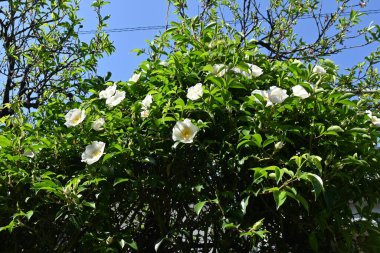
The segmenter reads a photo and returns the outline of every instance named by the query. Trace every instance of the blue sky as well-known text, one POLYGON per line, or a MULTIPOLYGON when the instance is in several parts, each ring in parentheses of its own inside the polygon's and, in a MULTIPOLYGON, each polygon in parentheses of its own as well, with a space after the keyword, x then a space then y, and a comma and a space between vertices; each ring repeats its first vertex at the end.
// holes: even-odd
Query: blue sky
MULTIPOLYGON (((117 33, 110 33, 110 38, 114 43, 117 51, 112 55, 101 59, 98 68, 98 75, 104 75, 108 71, 112 72, 112 79, 116 81, 119 80, 128 80, 141 61, 145 59, 144 55, 137 57, 135 53, 130 51, 136 48, 147 48, 147 40, 153 39, 155 35, 159 34, 160 30, 146 30, 144 31, 123 32, 117 33)), ((106 6, 103 11, 104 14, 110 14, 109 25, 108 29, 113 29, 117 28, 165 25, 166 21, 167 1, 163 0, 140 0, 136 1, 114 0, 110 0, 111 3, 106 6)), ((343 69, 349 67, 362 60, 370 51, 375 49, 378 44, 370 47, 350 50, 330 58, 343 69)), ((83 0, 81 9, 78 15, 85 19, 83 30, 93 30, 96 26, 94 13, 89 6, 93 1, 83 0)), ((313 31, 310 31, 310 25, 308 20, 303 20, 300 24, 297 32, 307 40, 312 39, 313 31)), ((361 26, 368 26, 371 21, 380 22, 380 14, 366 16, 362 18, 361 26)), ((380 9, 379 0, 375 0, 368 3, 367 7, 362 10, 367 10, 380 9)), ((323 2, 327 13, 332 9, 337 1, 329 0, 323 2)), ((194 4, 191 9, 192 11, 191 15, 197 15, 197 8, 193 7, 199 2, 195 0, 188 1, 194 4)), ((83 34, 80 39, 87 40, 92 36, 83 34)), ((175 14, 171 13, 171 19, 175 18, 175 14)))

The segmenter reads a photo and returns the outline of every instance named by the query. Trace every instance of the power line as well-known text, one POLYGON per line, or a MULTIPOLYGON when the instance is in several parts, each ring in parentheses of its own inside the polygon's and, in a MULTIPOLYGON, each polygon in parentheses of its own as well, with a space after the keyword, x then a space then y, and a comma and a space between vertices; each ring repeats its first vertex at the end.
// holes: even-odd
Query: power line
MULTIPOLYGON (((171 25, 165 26, 167 25, 154 25, 152 26, 146 26, 130 27, 118 28, 108 29, 104 29, 103 32, 108 33, 133 32, 136 31, 161 30, 165 29, 171 25)), ((370 10, 361 12, 361 13, 369 15, 378 14, 380 14, 380 9, 373 9, 375 10, 370 10)), ((83 31, 79 31, 78 33, 81 34, 94 34, 98 31, 96 30, 87 30, 83 31)), ((318 14, 315 16, 320 17, 328 17, 334 14, 335 13, 324 13, 322 14, 318 14)), ((314 16, 310 14, 306 14, 298 19, 310 19, 314 18, 314 16)), ((348 12, 342 12, 341 16, 346 16, 350 15, 351 12, 346 11, 348 12)), ((227 21, 226 23, 232 24, 237 23, 234 21, 227 21)))

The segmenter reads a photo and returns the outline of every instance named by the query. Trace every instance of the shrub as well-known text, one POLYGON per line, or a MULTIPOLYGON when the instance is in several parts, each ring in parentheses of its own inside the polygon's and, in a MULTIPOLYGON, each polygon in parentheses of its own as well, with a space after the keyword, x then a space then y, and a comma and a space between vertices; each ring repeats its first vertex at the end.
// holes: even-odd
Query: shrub
POLYGON ((191 19, 175 25, 151 43, 152 56, 142 63, 132 81, 113 82, 110 75, 87 80, 81 84, 88 94, 69 100, 61 94, 46 93, 47 104, 31 114, 18 110, 16 104, 11 105, 17 114, 1 118, 0 223, 3 250, 38 252, 44 251, 71 252, 155 252, 209 252, 213 249, 219 252, 326 252, 374 251, 378 245, 377 215, 370 211, 378 201, 379 165, 377 112, 365 112, 376 101, 373 96, 359 96, 340 89, 337 68, 331 61, 321 60, 319 65, 292 60, 278 61, 270 59, 249 42, 240 40, 236 34, 226 36, 225 27, 218 23, 204 24, 191 19), (356 204, 361 220, 356 222, 350 208, 356 204))

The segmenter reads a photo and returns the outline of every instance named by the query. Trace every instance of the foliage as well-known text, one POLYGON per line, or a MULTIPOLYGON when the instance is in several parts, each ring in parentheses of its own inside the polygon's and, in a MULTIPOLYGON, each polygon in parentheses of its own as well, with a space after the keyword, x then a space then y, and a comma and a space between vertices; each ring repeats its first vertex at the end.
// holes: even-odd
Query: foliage
POLYGON ((112 83, 111 75, 83 80, 81 85, 90 91, 85 95, 78 93, 70 100, 62 93, 45 92, 46 105, 27 116, 16 102, 8 106, 16 113, 1 118, 0 157, 0 233, 3 251, 54 252, 316 252, 376 252, 379 248, 378 214, 371 212, 380 199, 378 194, 380 155, 376 145, 379 137, 377 111, 372 109, 378 101, 378 93, 357 96, 340 85, 345 80, 337 75, 337 66, 329 60, 320 60, 319 72, 313 63, 293 60, 276 60, 263 53, 255 42, 245 40, 239 33, 219 22, 205 23, 196 17, 176 23, 150 44, 151 56, 140 65, 132 81, 112 83), (105 144, 104 154, 100 149, 82 155, 94 141, 105 144), (90 165, 84 157, 92 156, 97 161, 90 165), (296 85, 302 85, 302 94, 293 90, 296 85), (351 213, 355 204, 358 214, 351 213), (172 129, 182 129, 182 135, 172 129))
POLYGON ((9 1, 0 1, 0 38, 1 42, 0 57, 0 77, 4 82, 1 94, 1 108, 0 115, 5 116, 13 113, 6 104, 20 101, 22 106, 26 109, 36 108, 44 104, 43 95, 46 90, 52 90, 56 92, 64 93, 70 98, 73 93, 86 92, 79 84, 85 75, 95 71, 98 59, 105 53, 109 54, 113 52, 113 47, 108 39, 108 35, 102 32, 107 16, 103 17, 100 12, 101 5, 105 2, 101 0, 94 1, 93 6, 98 16, 98 30, 95 36, 87 43, 81 41, 78 37, 79 30, 83 27, 81 18, 77 16, 80 0, 69 1, 65 0, 55 1, 37 0, 25 0, 19 1, 11 0, 9 1))
MULTIPOLYGON (((379 10, 369 10, 366 6, 370 1, 344 0, 330 1, 327 5, 318 0, 291 0, 287 1, 281 0, 262 1, 258 0, 231 0, 227 1, 207 0, 202 0, 198 7, 199 19, 207 23, 219 21, 227 26, 226 32, 232 30, 231 34, 239 37, 240 43, 236 46, 243 46, 246 40, 259 48, 261 52, 265 53, 269 59, 282 60, 297 59, 309 62, 336 54, 347 53, 354 48, 361 48, 378 43, 380 38, 380 28, 378 24, 372 22, 368 24, 359 23, 362 18, 379 10), (307 36, 303 35, 307 29, 307 36), (231 19, 224 18, 233 16, 231 19)), ((378 77, 379 49, 367 56, 363 54, 363 62, 359 64, 353 63, 348 75, 341 76, 340 87, 357 90, 376 89, 376 85, 380 81, 378 77)), ((193 2, 184 0, 170 0, 168 5, 173 7, 176 13, 183 18, 189 18, 187 2, 193 2)))

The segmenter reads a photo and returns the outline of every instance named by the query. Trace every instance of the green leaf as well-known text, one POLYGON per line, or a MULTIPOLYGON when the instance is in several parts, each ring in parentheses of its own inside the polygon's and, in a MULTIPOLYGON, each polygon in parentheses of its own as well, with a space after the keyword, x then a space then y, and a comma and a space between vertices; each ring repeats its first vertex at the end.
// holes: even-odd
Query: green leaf
POLYGON ((130 241, 132 242, 127 242, 127 243, 132 249, 137 250, 138 250, 138 247, 136 242, 134 241, 130 241))
POLYGON ((313 156, 315 155, 311 156, 310 155, 310 159, 312 163, 313 165, 314 163, 314 167, 315 165, 321 174, 322 172, 322 166, 321 164, 322 158, 318 156, 313 156))
POLYGON ((348 131, 352 132, 363 133, 368 133, 368 129, 364 128, 353 128, 348 131))
POLYGON ((260 134, 256 133, 257 134, 252 135, 252 139, 255 144, 259 147, 261 147, 262 142, 262 138, 260 134))
POLYGON ((263 146, 264 147, 268 146, 269 145, 274 142, 275 142, 275 139, 268 139, 264 141, 263 146))
POLYGON ((203 188, 204 190, 204 186, 202 185, 197 185, 193 188, 195 188, 197 192, 200 192, 203 188))
POLYGON ((236 228, 236 225, 233 223, 223 223, 222 227, 223 229, 227 229, 236 228))
POLYGON ((263 168, 252 168, 254 169, 250 169, 255 171, 254 173, 254 177, 253 182, 255 183, 259 183, 261 182, 263 178, 267 178, 268 176, 268 175, 267 171, 263 168))
POLYGON ((12 232, 16 225, 14 220, 12 220, 8 225, 1 227, 0 228, 0 232, 4 231, 5 230, 9 230, 7 231, 12 232))
POLYGON ((327 131, 322 134, 324 135, 330 135, 339 136, 339 134, 337 132, 333 131, 327 131))
POLYGON ((206 72, 213 72, 213 66, 211 65, 207 65, 203 67, 203 71, 206 72))
POLYGON ((2 135, 0 135, 0 146, 3 147, 7 147, 11 145, 12 145, 12 141, 9 140, 9 139, 2 135))
POLYGON ((54 190, 60 187, 55 183, 53 181, 47 180, 46 181, 38 182, 33 185, 34 188, 40 190, 40 189, 51 190, 53 189, 54 190))
POLYGON ((287 197, 287 195, 286 191, 274 191, 273 194, 276 204, 277 208, 277 210, 283 205, 287 197))
POLYGON ((109 159, 114 156, 114 153, 109 153, 104 156, 102 162, 103 160, 103 163, 109 159))
POLYGON ((306 173, 306 179, 311 182, 312 185, 314 190, 315 196, 316 197, 322 192, 324 191, 323 181, 322 180, 318 175, 310 173, 306 173))
POLYGON ((159 247, 166 238, 165 237, 163 238, 155 244, 154 248, 157 253, 159 248, 159 247))
POLYGON ((309 206, 307 201, 302 196, 295 192, 291 192, 287 191, 287 196, 291 197, 292 198, 302 205, 305 209, 305 210, 309 212, 309 206))
POLYGON ((284 173, 284 170, 281 169, 277 167, 275 169, 275 175, 276 183, 278 184, 281 180, 284 173))
POLYGON ((185 103, 183 99, 179 98, 178 99, 174 101, 175 106, 176 104, 175 108, 177 108, 182 109, 185 105, 185 103))
POLYGON ((194 210, 197 215, 197 217, 200 213, 202 209, 207 202, 208 201, 203 201, 198 203, 194 206, 194 210))
POLYGON ((302 158, 298 156, 294 156, 290 158, 290 160, 294 160, 298 167, 299 169, 301 166, 302 162, 302 158))
POLYGON ((256 222, 255 223, 251 228, 251 230, 255 231, 261 228, 263 224, 264 220, 264 218, 256 222))
POLYGON ((34 213, 31 209, 30 211, 29 211, 24 215, 26 216, 29 221, 30 219, 34 213))
POLYGON ((115 180, 113 186, 115 186, 121 183, 129 181, 129 178, 118 178, 116 179, 115 180))
POLYGON ((229 87, 229 88, 238 89, 242 89, 247 90, 247 88, 245 87, 246 86, 240 83, 234 82, 230 84, 229 87))
POLYGON ((356 107, 356 103, 352 101, 348 100, 341 100, 337 102, 337 104, 341 104, 346 105, 353 107, 356 107))
POLYGON ((120 239, 122 240, 118 240, 120 241, 118 242, 121 248, 123 249, 125 245, 126 244, 124 239, 120 239))
POLYGON ((331 132, 330 131, 338 133, 340 132, 344 132, 344 130, 339 126, 334 125, 334 126, 329 127, 327 130, 327 132, 331 132))
POLYGON ((243 209, 241 209, 244 215, 246 213, 246 209, 249 202, 249 200, 250 196, 247 197, 241 201, 241 208, 243 209))
POLYGON ((214 75, 211 75, 207 77, 206 80, 210 80, 211 82, 215 84, 220 88, 224 87, 224 80, 222 78, 213 76, 214 75))
POLYGON ((246 144, 249 146, 249 144, 253 141, 249 140, 244 140, 240 142, 239 142, 237 146, 237 150, 238 149, 242 146, 246 144))
POLYGON ((356 95, 353 93, 346 93, 338 98, 340 99, 338 100, 342 100, 353 97, 356 95))
POLYGON ((81 203, 85 206, 86 206, 90 207, 94 209, 96 208, 96 206, 94 202, 90 202, 84 201, 81 203))
POLYGON ((319 252, 318 247, 318 242, 316 237, 316 233, 314 232, 313 232, 309 234, 308 238, 309 244, 311 248, 313 251, 314 252, 319 252))
POLYGON ((120 145, 116 143, 115 143, 111 146, 113 147, 119 151, 122 152, 123 151, 123 147, 120 145))

